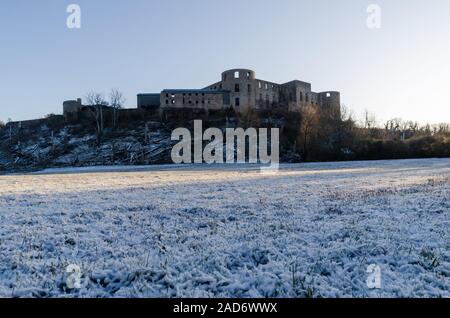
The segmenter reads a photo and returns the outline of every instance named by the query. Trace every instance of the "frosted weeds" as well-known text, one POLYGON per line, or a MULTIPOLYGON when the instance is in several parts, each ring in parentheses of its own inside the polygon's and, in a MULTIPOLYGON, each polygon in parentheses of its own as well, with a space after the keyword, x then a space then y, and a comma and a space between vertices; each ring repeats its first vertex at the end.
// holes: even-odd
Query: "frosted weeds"
POLYGON ((18 175, 0 176, 0 296, 39 297, 322 297, 450 297, 450 159, 284 165, 277 175, 262 175, 256 167, 234 166, 142 167, 138 168, 108 167, 71 170, 52 170, 40 175, 18 175), (67 290, 65 268, 70 264, 78 264, 82 270, 82 289, 67 290), (382 270, 382 289, 368 290, 366 266, 376 263, 382 270))

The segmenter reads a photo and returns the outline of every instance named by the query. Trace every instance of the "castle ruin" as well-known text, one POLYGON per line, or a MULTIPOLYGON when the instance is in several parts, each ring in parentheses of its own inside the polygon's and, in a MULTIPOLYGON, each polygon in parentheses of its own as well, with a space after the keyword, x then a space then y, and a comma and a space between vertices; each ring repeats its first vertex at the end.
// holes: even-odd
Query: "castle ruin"
POLYGON ((221 81, 200 89, 166 89, 158 94, 139 94, 137 99, 138 108, 159 108, 163 110, 180 109, 222 110, 232 108, 239 113, 247 108, 255 110, 268 110, 281 106, 286 107, 290 111, 298 111, 307 106, 315 106, 324 109, 340 112, 340 92, 330 91, 317 93, 312 91, 310 83, 294 80, 283 84, 257 79, 254 71, 246 69, 232 69, 222 73, 221 81))
MULTIPOLYGON (((222 73, 221 80, 204 88, 198 89, 165 89, 159 93, 137 94, 137 111, 144 109, 167 111, 186 109, 211 111, 232 109, 238 113, 249 109, 257 111, 270 110, 277 108, 283 108, 291 112, 299 111, 308 106, 316 107, 321 111, 327 110, 336 116, 340 116, 340 93, 336 91, 329 91, 317 93, 312 91, 310 83, 294 80, 283 84, 257 79, 254 71, 247 69, 232 69, 222 73)), ((82 104, 81 99, 63 102, 63 113, 65 118, 76 118, 81 111, 85 110, 88 106, 82 104)), ((128 109, 131 113, 134 109, 128 109)))

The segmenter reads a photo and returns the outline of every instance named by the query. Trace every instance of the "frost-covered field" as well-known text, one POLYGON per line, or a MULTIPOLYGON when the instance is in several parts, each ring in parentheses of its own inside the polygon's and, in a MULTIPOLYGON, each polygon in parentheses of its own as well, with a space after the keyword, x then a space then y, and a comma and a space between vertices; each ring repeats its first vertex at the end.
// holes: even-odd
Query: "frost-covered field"
POLYGON ((261 174, 255 167, 232 166, 218 167, 180 167, 106 168, 48 171, 44 174, 0 176, 0 296, 32 297, 381 297, 450 297, 450 159, 285 165, 276 175, 261 174), (81 290, 67 290, 65 270, 70 263, 82 267, 81 290), (366 268, 371 264, 380 265, 382 273, 382 289, 368 290, 366 268))

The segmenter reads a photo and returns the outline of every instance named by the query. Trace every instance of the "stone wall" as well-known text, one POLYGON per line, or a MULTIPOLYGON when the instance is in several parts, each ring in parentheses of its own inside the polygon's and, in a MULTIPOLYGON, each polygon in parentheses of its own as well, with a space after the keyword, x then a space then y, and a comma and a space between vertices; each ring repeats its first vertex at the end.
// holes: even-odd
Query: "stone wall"
POLYGON ((226 91, 220 90, 164 90, 161 94, 161 99, 160 101, 162 109, 176 109, 189 108, 193 109, 216 110, 222 110, 230 107, 230 93, 226 91))
POLYGON ((222 73, 222 80, 206 87, 205 90, 226 90, 230 92, 230 102, 232 107, 237 111, 242 111, 247 107, 257 110, 265 110, 273 108, 275 105, 284 104, 291 111, 300 111, 303 107, 312 106, 326 108, 340 109, 340 96, 339 92, 329 92, 317 93, 312 91, 310 83, 297 80, 282 84, 279 84, 265 80, 257 79, 254 71, 246 69, 232 69, 222 73))

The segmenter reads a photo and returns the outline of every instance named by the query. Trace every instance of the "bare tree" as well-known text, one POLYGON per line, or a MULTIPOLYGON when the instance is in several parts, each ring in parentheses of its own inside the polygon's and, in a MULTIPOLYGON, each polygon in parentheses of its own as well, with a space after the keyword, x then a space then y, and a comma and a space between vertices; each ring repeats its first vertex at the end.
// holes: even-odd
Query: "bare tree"
POLYGON ((110 93, 110 105, 113 109, 113 125, 114 129, 118 124, 119 110, 122 109, 124 104, 126 100, 123 96, 122 92, 121 92, 117 89, 112 89, 110 93))
POLYGON ((364 128, 365 128, 370 130, 376 128, 377 123, 375 114, 371 113, 367 110, 365 110, 364 115, 364 128))
POLYGON ((403 135, 404 131, 402 127, 404 126, 404 122, 399 118, 395 118, 388 120, 384 125, 384 137, 387 138, 401 138, 405 135, 403 135))
POLYGON ((433 134, 436 135, 450 135, 450 124, 446 123, 439 123, 441 124, 436 124, 432 126, 433 134))
POLYGON ((89 92, 85 97, 89 111, 94 119, 96 124, 96 130, 97 142, 100 143, 104 127, 103 114, 103 107, 107 106, 108 104, 101 93, 89 92))
POLYGON ((311 142, 313 138, 317 133, 317 129, 319 120, 319 116, 318 112, 316 108, 311 106, 307 106, 301 110, 301 117, 299 137, 300 144, 302 145, 303 151, 304 160, 307 160, 308 155, 311 142))
POLYGON ((349 108, 345 105, 343 105, 345 104, 341 105, 341 121, 352 121, 355 116, 354 117, 354 112, 349 108))
POLYGON ((260 126, 260 119, 258 113, 253 110, 252 108, 248 107, 244 107, 244 109, 241 113, 239 119, 240 123, 242 126, 242 128, 246 129, 252 127, 256 127, 260 126))
POLYGON ((403 124, 402 120, 398 118, 394 118, 387 121, 384 126, 385 126, 385 130, 390 132, 393 133, 397 132, 402 129, 401 128, 403 124))

